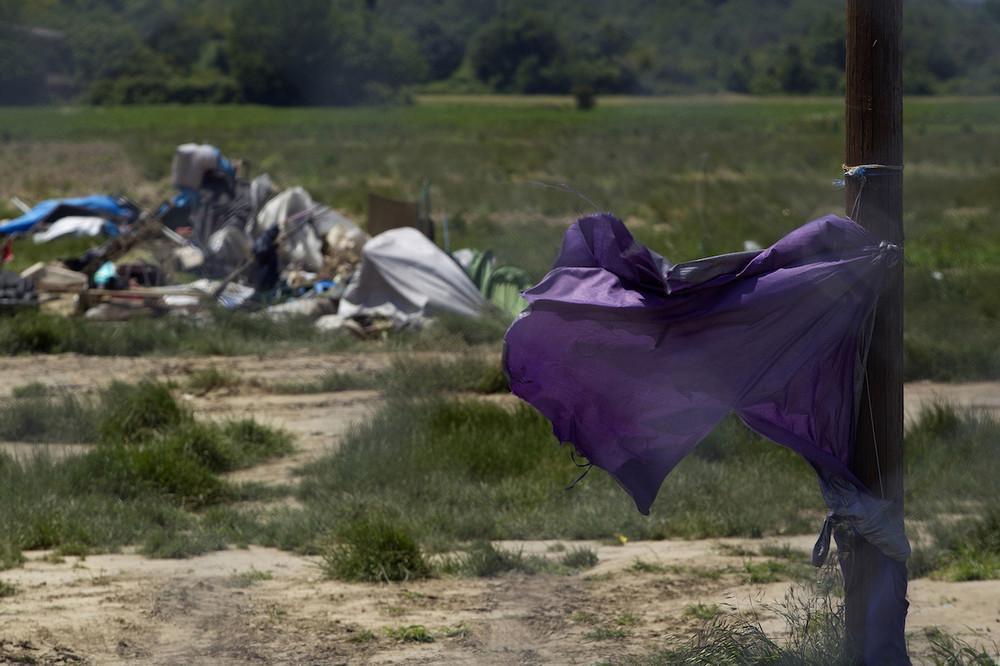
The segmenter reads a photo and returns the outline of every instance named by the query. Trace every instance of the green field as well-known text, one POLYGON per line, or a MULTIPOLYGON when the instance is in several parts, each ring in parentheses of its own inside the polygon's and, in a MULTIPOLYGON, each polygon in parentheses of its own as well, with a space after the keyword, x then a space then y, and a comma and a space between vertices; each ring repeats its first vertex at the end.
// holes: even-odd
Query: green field
MULTIPOLYGON (((168 171, 174 145, 186 141, 210 141, 285 184, 302 184, 316 197, 363 219, 368 191, 414 198, 424 178, 431 180, 435 217, 448 216, 452 249, 467 245, 494 248, 501 261, 518 264, 541 277, 556 253, 563 229, 574 217, 595 207, 580 197, 540 185, 564 183, 625 220, 640 238, 674 261, 739 249, 747 239, 766 245, 811 217, 843 209, 843 193, 832 184, 840 175, 843 150, 842 102, 838 99, 702 98, 614 99, 590 112, 577 112, 562 99, 486 98, 425 98, 412 107, 345 109, 277 109, 257 107, 169 107, 0 109, 0 177, 5 193, 30 200, 102 190, 127 192, 149 206, 169 192, 168 171)), ((912 378, 988 378, 1000 376, 1000 355, 994 342, 1000 315, 1000 292, 990 286, 1000 278, 1000 226, 994 221, 1000 206, 1000 99, 910 99, 906 105, 905 209, 907 288, 907 377, 912 378)), ((35 257, 25 246, 22 257, 35 257)))
MULTIPOLYGON (((671 473, 651 517, 642 517, 609 476, 596 469, 569 493, 563 489, 580 473, 537 411, 492 399, 507 388, 496 358, 506 321, 442 318, 435 327, 374 342, 320 334, 306 319, 273 323, 246 313, 216 312, 198 321, 169 318, 110 324, 31 313, 0 319, 0 354, 203 355, 439 350, 450 353, 428 361, 402 353, 380 371, 336 371, 287 383, 264 383, 215 368, 190 372, 181 382, 121 384, 75 392, 34 383, 16 387, 0 407, 0 442, 90 444, 77 456, 0 457, 0 570, 22 566, 26 551, 53 549, 52 558, 133 548, 150 557, 179 558, 252 543, 320 557, 325 576, 355 581, 493 575, 506 571, 567 574, 593 567, 597 557, 589 545, 548 560, 494 547, 495 539, 587 539, 597 543, 666 538, 771 537, 815 532, 825 513, 812 470, 796 455, 727 420, 671 473), (229 473, 288 456, 296 445, 288 433, 246 419, 218 422, 197 416, 180 394, 235 391, 270 398, 377 389, 383 400, 328 453, 297 468, 294 478, 275 484, 236 481, 229 473)), ((168 166, 177 142, 209 141, 285 185, 303 184, 315 197, 363 221, 368 191, 415 198, 425 177, 431 181, 435 218, 449 220, 451 247, 479 246, 541 278, 554 257, 567 224, 595 206, 621 216, 639 238, 674 261, 742 249, 746 240, 766 245, 812 217, 843 210, 843 192, 833 185, 841 173, 843 126, 840 99, 605 99, 594 112, 577 112, 565 98, 421 98, 417 106, 370 109, 277 109, 250 107, 157 107, 0 110, 0 194, 31 200, 99 191, 123 191, 150 207, 169 193, 168 166), (584 197, 543 185, 566 184, 584 197)), ((907 379, 1000 379, 1000 224, 1000 99, 919 99, 907 102, 905 191, 906 373, 907 379)), ((908 425, 906 436, 906 508, 914 548, 910 577, 969 582, 1000 577, 998 418, 939 404, 908 425)), ((700 643, 770 655, 781 652, 761 631, 718 620, 687 644, 630 663, 722 663, 700 643)), ((800 638, 820 647, 820 664, 843 642, 831 587, 818 614, 807 614, 800 638)), ((752 581, 809 580, 804 555, 787 548, 775 561, 743 565, 752 581)), ((79 240, 40 247, 22 238, 15 243, 15 267, 85 249, 79 240)), ((991 663, 973 652, 933 663, 991 663)), ((700 604, 690 612, 710 621, 719 607, 700 604)), ((965 649, 956 643, 933 643, 943 656, 965 649)), ((17 214, 3 199, 0 217, 17 214)))

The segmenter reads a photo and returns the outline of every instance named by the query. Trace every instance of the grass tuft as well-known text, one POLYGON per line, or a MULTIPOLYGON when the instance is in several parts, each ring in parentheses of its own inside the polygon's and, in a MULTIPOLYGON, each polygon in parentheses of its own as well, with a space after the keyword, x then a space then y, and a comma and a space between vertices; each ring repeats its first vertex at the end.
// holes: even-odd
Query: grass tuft
POLYGON ((413 580, 427 577, 430 573, 430 568, 415 540, 410 534, 396 525, 382 518, 361 518, 350 522, 337 531, 337 540, 323 555, 323 571, 331 578, 349 581, 388 582, 413 580))
POLYGON ((177 403, 166 385, 149 380, 145 380, 136 384, 114 382, 102 393, 101 410, 101 418, 99 428, 101 439, 108 443, 134 443, 167 429, 179 425, 192 419, 191 414, 177 403))
POLYGON ((567 552, 560 558, 560 562, 565 566, 571 569, 582 570, 595 567, 599 560, 597 554, 593 549, 585 547, 576 547, 567 552))
POLYGON ((1000 649, 995 642, 992 647, 992 652, 985 647, 975 647, 964 641, 948 634, 938 628, 926 628, 924 634, 931 647, 931 656, 934 664, 942 666, 995 666, 1000 658, 1000 649))
POLYGON ((422 625, 409 625, 411 626, 393 627, 386 627, 384 631, 387 637, 402 642, 432 643, 436 640, 427 629, 422 625))
POLYGON ((273 576, 272 572, 259 570, 254 567, 246 571, 233 575, 227 584, 231 587, 242 588, 251 587, 257 583, 272 580, 273 576))
POLYGON ((489 540, 473 544, 464 554, 445 559, 441 567, 443 573, 479 577, 495 577, 505 573, 514 572, 533 574, 550 568, 548 561, 542 557, 526 557, 521 551, 511 551, 496 547, 489 540))
POLYGON ((717 604, 708 604, 698 603, 686 606, 683 612, 683 617, 701 621, 711 621, 723 613, 723 612, 717 604))

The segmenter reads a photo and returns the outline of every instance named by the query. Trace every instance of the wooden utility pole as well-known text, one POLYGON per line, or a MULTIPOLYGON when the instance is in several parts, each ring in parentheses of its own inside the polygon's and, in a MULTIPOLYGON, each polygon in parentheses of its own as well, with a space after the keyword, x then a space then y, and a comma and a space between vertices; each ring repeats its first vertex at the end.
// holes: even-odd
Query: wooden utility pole
MULTIPOLYGON (((901 50, 902 0, 846 0, 846 166, 877 164, 896 168, 873 171, 868 178, 847 178, 847 215, 856 215, 856 221, 873 232, 877 238, 903 247, 902 202, 903 131, 902 126, 901 50)), ((867 384, 861 397, 853 471, 875 496, 899 502, 900 511, 903 497, 903 395, 902 391, 903 271, 901 260, 894 267, 878 303, 867 365, 867 384)), ((851 555, 857 575, 846 581, 847 633, 852 645, 859 646, 865 642, 865 609, 874 572, 874 546, 857 538, 858 546, 851 555)))

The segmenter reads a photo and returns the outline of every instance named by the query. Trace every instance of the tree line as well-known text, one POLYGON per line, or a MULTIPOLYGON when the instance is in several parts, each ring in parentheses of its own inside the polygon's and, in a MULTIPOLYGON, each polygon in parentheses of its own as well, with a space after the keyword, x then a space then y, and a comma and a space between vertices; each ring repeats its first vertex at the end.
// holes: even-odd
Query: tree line
MULTIPOLYGON (((728 92, 754 94, 837 94, 843 92, 844 24, 842 3, 811 0, 495 0, 7 0, 0 0, 0 105, 76 101, 100 104, 161 103, 255 103, 275 105, 339 105, 393 102, 415 91, 474 93, 679 94, 728 92)), ((1000 94, 1000 0, 909 0, 904 27, 904 86, 908 94, 1000 94)))

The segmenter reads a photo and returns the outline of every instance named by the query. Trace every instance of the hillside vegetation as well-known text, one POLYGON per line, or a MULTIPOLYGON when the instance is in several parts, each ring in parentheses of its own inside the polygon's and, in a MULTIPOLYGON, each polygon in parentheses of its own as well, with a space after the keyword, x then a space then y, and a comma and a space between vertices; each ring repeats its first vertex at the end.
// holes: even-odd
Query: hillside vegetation
MULTIPOLYGON (((688 0, 684 2, 533 0, 413 0, 404 3, 373 0, 30 0, 6 0, 0 4, 0 104, 20 104, 75 99, 101 104, 191 102, 320 105, 399 101, 415 90, 444 92, 669 94, 724 91, 755 94, 835 94, 843 89, 844 21, 842 4, 809 0, 688 0)), ((1000 94, 1000 0, 909 0, 904 19, 904 86, 909 94, 1000 94)))

